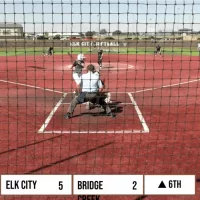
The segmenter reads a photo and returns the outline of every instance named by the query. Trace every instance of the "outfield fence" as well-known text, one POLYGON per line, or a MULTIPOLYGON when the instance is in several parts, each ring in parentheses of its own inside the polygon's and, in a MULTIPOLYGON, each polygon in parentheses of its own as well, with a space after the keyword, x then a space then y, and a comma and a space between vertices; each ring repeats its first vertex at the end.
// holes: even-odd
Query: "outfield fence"
MULTIPOLYGON (((21 47, 25 47, 23 48, 30 47, 47 47, 51 46, 58 47, 93 47, 94 41, 75 40, 69 41, 48 40, 38 40, 34 41, 26 40, 6 40, 4 41, 0 41, 0 48, 21 47)), ((116 40, 109 41, 107 40, 99 40, 95 42, 98 47, 149 47, 155 47, 155 45, 159 44, 163 47, 182 47, 191 48, 199 46, 197 41, 156 41, 158 42, 152 41, 140 41, 142 40, 136 41, 116 40)))

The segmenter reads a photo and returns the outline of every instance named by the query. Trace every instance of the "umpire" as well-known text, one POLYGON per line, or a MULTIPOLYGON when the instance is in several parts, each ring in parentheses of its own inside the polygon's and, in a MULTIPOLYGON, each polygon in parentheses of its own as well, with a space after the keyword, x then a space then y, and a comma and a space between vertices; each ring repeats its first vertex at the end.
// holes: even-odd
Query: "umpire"
POLYGON ((98 104, 103 108, 107 115, 113 117, 113 119, 116 115, 116 114, 112 112, 110 107, 109 106, 100 95, 103 90, 103 86, 102 83, 99 78, 100 77, 95 74, 95 67, 91 64, 87 66, 87 69, 88 73, 86 74, 82 74, 81 78, 80 76, 80 81, 78 85, 79 95, 73 98, 68 109, 68 112, 63 116, 67 119, 72 118, 73 114, 74 111, 77 105, 77 104, 81 104, 85 102, 91 102, 91 104, 98 104))

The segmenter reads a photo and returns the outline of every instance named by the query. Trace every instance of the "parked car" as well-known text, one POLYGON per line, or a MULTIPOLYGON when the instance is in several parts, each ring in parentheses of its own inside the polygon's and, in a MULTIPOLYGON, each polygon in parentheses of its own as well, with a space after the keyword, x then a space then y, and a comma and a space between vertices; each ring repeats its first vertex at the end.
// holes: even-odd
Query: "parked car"
POLYGON ((57 35, 53 37, 53 40, 60 40, 62 38, 58 35, 57 35))
POLYGON ((61 38, 59 39, 61 40, 67 40, 67 37, 63 37, 61 38))
POLYGON ((103 39, 108 40, 115 40, 115 38, 111 37, 106 37, 103 39))
POLYGON ((132 40, 132 38, 126 38, 123 40, 132 40))
POLYGON ((39 40, 48 40, 48 37, 42 36, 36 36, 36 38, 34 39, 39 40))
POLYGON ((80 37, 70 37, 69 40, 80 40, 80 37))
POLYGON ((97 39, 90 36, 87 37, 85 37, 84 40, 95 40, 97 39))

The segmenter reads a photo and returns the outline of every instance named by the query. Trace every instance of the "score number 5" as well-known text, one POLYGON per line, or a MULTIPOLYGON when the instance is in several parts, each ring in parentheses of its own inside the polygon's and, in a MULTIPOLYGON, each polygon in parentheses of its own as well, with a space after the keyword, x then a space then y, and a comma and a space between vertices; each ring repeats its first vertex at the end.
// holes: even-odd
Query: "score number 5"
POLYGON ((137 190, 136 185, 137 185, 137 181, 133 181, 132 184, 133 184, 133 188, 131 189, 136 190, 137 190))
POLYGON ((59 190, 63 190, 63 181, 59 181, 59 190))

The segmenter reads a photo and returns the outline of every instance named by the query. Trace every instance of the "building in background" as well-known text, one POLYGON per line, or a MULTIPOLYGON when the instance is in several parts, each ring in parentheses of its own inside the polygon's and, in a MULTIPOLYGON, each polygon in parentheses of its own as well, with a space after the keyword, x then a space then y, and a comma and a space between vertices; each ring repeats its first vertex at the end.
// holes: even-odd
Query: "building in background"
POLYGON ((194 35, 199 35, 200 33, 200 31, 194 31, 193 29, 183 28, 185 29, 180 29, 178 30, 178 34, 183 36, 194 35))
POLYGON ((24 37, 23 26, 21 24, 17 23, 0 22, 0 39, 23 39, 24 37))
POLYGON ((49 39, 52 39, 56 37, 60 37, 61 40, 63 40, 71 38, 81 38, 80 34, 78 33, 68 32, 64 33, 66 32, 59 32, 61 33, 55 32, 53 33, 48 33, 49 39))

